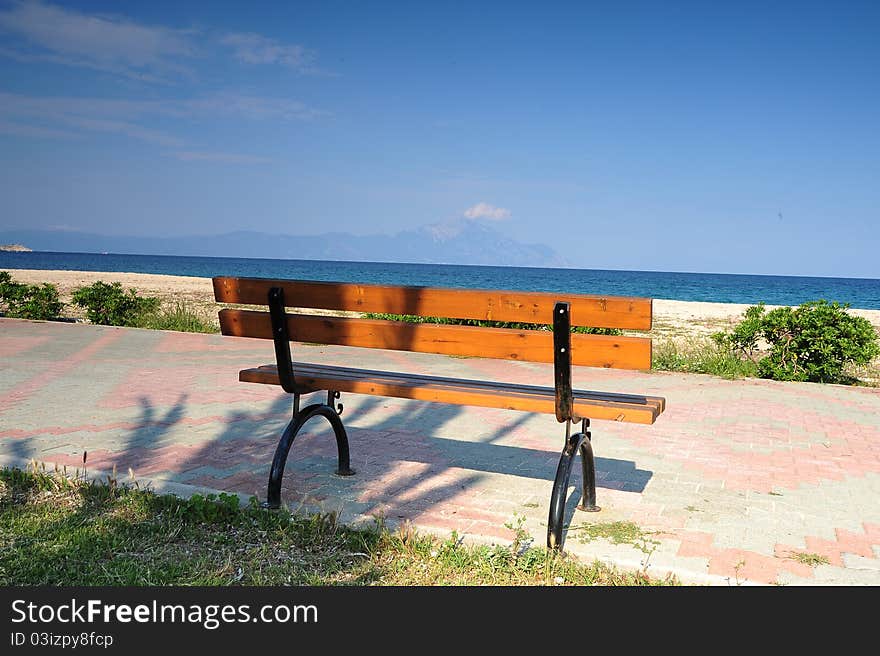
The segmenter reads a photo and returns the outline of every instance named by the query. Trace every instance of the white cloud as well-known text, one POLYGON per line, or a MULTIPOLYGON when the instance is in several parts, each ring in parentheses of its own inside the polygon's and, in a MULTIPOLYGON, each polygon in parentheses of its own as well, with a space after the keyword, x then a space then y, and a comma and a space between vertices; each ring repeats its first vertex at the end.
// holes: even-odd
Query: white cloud
POLYGON ((112 74, 147 83, 169 84, 172 82, 167 77, 97 62, 78 59, 44 52, 40 53, 31 53, 18 51, 14 49, 0 47, 0 57, 4 57, 25 63, 36 62, 44 62, 66 66, 85 68, 112 74))
POLYGON ((56 97, 32 97, 13 94, 0 93, 0 119, 31 130, 31 136, 61 137, 60 130, 66 138, 77 134, 69 131, 108 133, 117 134, 167 147, 178 147, 183 143, 180 139, 165 132, 149 128, 131 121, 146 110, 136 102, 124 101, 106 101, 99 99, 83 99, 56 97))
POLYGON ((215 96, 187 101, 183 101, 179 104, 182 109, 198 114, 213 115, 233 115, 252 120, 302 120, 325 116, 326 112, 312 108, 299 101, 285 99, 235 94, 220 94, 215 96))
POLYGON ((0 29, 15 35, 36 51, 5 48, 3 54, 25 61, 36 60, 90 68, 150 81, 161 81, 164 73, 189 73, 188 69, 180 64, 181 58, 197 56, 198 52, 191 31, 139 24, 125 17, 84 13, 48 4, 38 0, 27 0, 13 3, 6 11, 0 11, 0 29))
POLYGON ((159 115, 180 118, 207 118, 225 116, 255 121, 268 120, 305 120, 328 115, 328 113, 291 99, 246 95, 235 93, 223 93, 186 99, 142 100, 113 99, 88 97, 36 96, 4 93, 0 90, 0 115, 17 114, 22 116, 59 115, 72 115, 94 117, 110 117, 128 120, 149 115, 159 115))
POLYGON ((512 213, 507 209, 493 206, 484 202, 481 202, 465 210, 464 217, 471 219, 486 219, 494 221, 498 221, 508 219, 512 213))
POLYGON ((169 154, 182 161, 201 161, 230 164, 243 164, 247 165, 258 164, 263 164, 273 162, 270 158, 231 153, 219 152, 189 151, 178 151, 169 154))
POLYGON ((61 139, 75 139, 80 137, 80 135, 66 131, 19 123, 14 121, 8 121, 0 118, 0 134, 25 137, 38 138, 61 139))
POLYGON ((46 227, 50 230, 65 232, 77 232, 83 229, 80 227, 74 226, 67 224, 51 224, 46 227))
POLYGON ((119 134, 143 141, 169 147, 179 146, 183 143, 181 139, 160 131, 147 128, 140 125, 125 121, 106 120, 77 116, 61 116, 61 120, 66 122, 73 126, 87 131, 119 134))
MULTIPOLYGON (((279 121, 306 120, 325 114, 297 101, 236 94, 225 94, 185 100, 126 100, 91 98, 27 96, 0 92, 0 133, 49 138, 72 138, 87 133, 113 133, 171 148, 187 148, 186 140, 164 131, 151 128, 144 124, 158 117, 203 121, 220 117, 252 121, 279 121)), ((188 149, 184 152, 198 153, 202 151, 188 149)), ((244 163, 256 163, 250 159, 244 163)))
POLYGON ((43 0, 13 0, 0 7, 0 33, 3 37, 0 56, 22 62, 38 62, 91 69, 149 83, 172 84, 182 79, 195 80, 195 64, 214 58, 232 56, 245 64, 283 66, 301 73, 326 74, 315 66, 315 52, 301 45, 284 43, 257 33, 221 33, 215 30, 180 29, 168 26, 139 23, 126 16, 97 13, 89 13, 48 3, 43 0))
POLYGON ((254 33, 234 33, 226 35, 220 39, 220 43, 233 49, 235 57, 244 63, 253 64, 276 64, 288 67, 301 72, 311 72, 314 56, 311 51, 302 46, 294 44, 283 44, 262 35, 254 33))

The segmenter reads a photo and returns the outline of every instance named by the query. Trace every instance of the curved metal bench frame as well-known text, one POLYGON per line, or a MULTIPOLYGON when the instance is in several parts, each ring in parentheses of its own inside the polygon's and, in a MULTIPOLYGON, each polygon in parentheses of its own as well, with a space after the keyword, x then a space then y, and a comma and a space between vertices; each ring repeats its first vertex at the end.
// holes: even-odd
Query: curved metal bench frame
POLYGON ((335 474, 342 476, 350 476, 356 473, 350 466, 350 454, 347 434, 340 417, 343 407, 341 403, 334 406, 334 400, 340 397, 339 391, 328 391, 327 402, 312 404, 299 410, 300 393, 294 392, 293 415, 278 443, 271 466, 265 508, 278 509, 281 505, 281 488, 284 471, 288 455, 296 437, 307 421, 316 416, 322 416, 327 419, 334 431, 338 453, 338 466, 335 474))

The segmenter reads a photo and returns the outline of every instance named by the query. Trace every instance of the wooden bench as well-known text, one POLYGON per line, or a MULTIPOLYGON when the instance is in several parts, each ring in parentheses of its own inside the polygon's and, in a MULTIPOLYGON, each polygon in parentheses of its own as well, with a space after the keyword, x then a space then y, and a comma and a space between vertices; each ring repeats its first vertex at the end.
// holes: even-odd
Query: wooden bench
POLYGON ((293 417, 280 438, 270 469, 266 507, 280 507, 282 477, 289 450, 300 428, 313 416, 324 416, 333 427, 338 449, 338 475, 352 475, 346 431, 340 419, 341 407, 336 401, 343 392, 554 414, 559 423, 565 423, 565 440, 550 499, 547 547, 561 549, 564 512, 569 479, 575 455, 581 453, 583 476, 581 510, 596 511, 595 469, 589 429, 589 419, 652 424, 665 408, 665 400, 660 397, 572 389, 572 365, 643 370, 651 368, 651 342, 650 338, 571 333, 572 325, 647 331, 652 325, 652 299, 511 291, 452 289, 251 278, 214 277, 215 301, 227 304, 268 306, 268 311, 226 308, 218 312, 223 335, 273 339, 276 362, 239 371, 239 381, 276 385, 293 395, 293 417), (314 363, 291 362, 290 341, 550 363, 554 365, 553 386, 540 386, 500 381, 471 380, 393 371, 381 371, 314 363), (506 328, 381 320, 372 318, 288 313, 288 308, 526 323, 536 329, 506 328), (327 391, 326 401, 300 408, 300 394, 327 391), (572 435, 571 425, 580 422, 580 430, 572 435))

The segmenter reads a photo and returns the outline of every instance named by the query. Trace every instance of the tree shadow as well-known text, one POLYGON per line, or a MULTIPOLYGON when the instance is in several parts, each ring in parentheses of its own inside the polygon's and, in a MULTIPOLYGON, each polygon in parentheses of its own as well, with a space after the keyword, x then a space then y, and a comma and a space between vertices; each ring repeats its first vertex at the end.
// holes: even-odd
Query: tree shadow
MULTIPOLYGON (((518 507, 512 503, 500 507, 469 497, 488 474, 530 479, 541 486, 530 485, 537 503, 547 508, 560 452, 501 443, 509 432, 530 421, 531 413, 510 412, 510 424, 496 426, 474 441, 443 436, 451 421, 465 417, 468 407, 409 400, 393 400, 397 407, 387 412, 388 399, 352 394, 342 398, 356 400, 342 414, 357 414, 347 427, 355 477, 336 477, 336 445, 329 423, 319 418, 309 421, 293 444, 286 465, 282 489, 282 503, 295 511, 336 511, 344 521, 377 516, 392 524, 410 521, 428 526, 456 522, 483 530, 494 522, 496 538, 505 534, 504 525, 513 519, 518 507), (452 500, 455 510, 445 507, 452 500)), ((269 468, 279 438, 291 416, 291 397, 283 393, 260 409, 250 410, 233 409, 224 414, 221 430, 174 462, 167 462, 168 472, 156 472, 154 450, 174 443, 173 430, 187 430, 177 425, 188 415, 187 396, 182 394, 172 406, 160 414, 145 396, 139 399, 140 417, 111 464, 121 471, 131 468, 136 476, 158 474, 185 484, 243 494, 265 500, 269 468)), ((652 472, 637 469, 633 461, 597 457, 598 487, 642 492, 652 472)), ((581 497, 581 469, 577 465, 569 483, 566 517, 571 517, 581 497)), ((563 442, 564 427, 548 415, 548 444, 563 442)), ((315 393, 315 400, 326 399, 326 393, 315 393)), ((305 396, 300 405, 313 400, 305 396)))

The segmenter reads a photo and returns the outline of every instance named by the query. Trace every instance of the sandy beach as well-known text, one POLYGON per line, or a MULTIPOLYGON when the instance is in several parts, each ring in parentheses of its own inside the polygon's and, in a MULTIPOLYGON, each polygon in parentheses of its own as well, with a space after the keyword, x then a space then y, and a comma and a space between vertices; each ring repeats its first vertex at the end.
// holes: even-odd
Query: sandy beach
MULTIPOLYGON (((71 295, 76 288, 101 280, 108 283, 119 282, 125 288, 135 288, 141 296, 157 296, 164 302, 185 302, 199 309, 216 321, 217 311, 221 306, 214 302, 211 280, 206 278, 153 274, 19 269, 8 269, 16 281, 32 284, 51 283, 58 287, 62 301, 68 304, 65 309, 65 316, 82 318, 83 313, 73 305, 69 305, 71 295)), ((742 316, 748 305, 744 304, 701 302, 653 299, 654 325, 651 337, 672 337, 703 336, 734 326, 742 316)), ((880 331, 880 310, 850 309, 851 313, 865 317, 880 331)))

